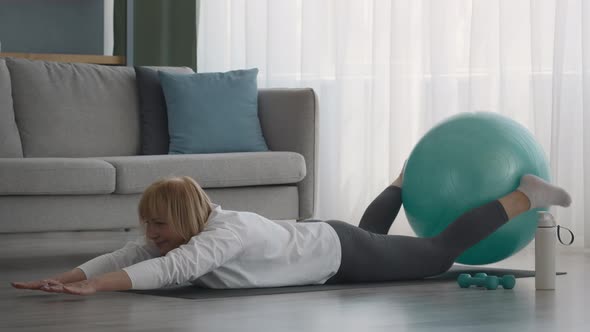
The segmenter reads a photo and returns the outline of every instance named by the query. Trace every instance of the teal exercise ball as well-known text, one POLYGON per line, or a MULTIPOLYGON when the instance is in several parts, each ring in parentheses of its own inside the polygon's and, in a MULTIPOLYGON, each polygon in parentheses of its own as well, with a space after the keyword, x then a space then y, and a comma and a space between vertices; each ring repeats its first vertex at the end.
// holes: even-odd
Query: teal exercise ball
MULTIPOLYGON (((435 126, 422 137, 410 153, 404 172, 402 198, 406 215, 413 231, 420 237, 429 237, 437 235, 456 219, 468 211, 500 198, 513 191, 518 187, 522 175, 531 173, 550 182, 548 161, 543 150, 528 129, 507 117, 492 112, 466 112, 450 117, 435 126)), ((531 210, 517 216, 459 256, 455 262, 471 265, 479 265, 497 262, 510 256, 522 249, 534 238, 537 221, 537 211, 547 211, 540 208, 531 210)), ((472 220, 476 223, 481 220, 472 220)))

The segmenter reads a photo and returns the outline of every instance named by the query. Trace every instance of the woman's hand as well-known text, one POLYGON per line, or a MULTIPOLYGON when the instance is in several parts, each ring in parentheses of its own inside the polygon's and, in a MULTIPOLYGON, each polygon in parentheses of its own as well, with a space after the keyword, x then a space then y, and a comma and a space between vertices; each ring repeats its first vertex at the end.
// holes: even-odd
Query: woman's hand
POLYGON ((47 292, 56 293, 62 293, 78 295, 90 295, 96 293, 96 288, 93 282, 86 280, 65 284, 64 284, 57 280, 53 279, 45 279, 41 280, 28 282, 11 282, 12 286, 19 289, 24 289, 39 290, 47 292))
POLYGON ((131 280, 125 271, 121 270, 115 272, 111 272, 92 278, 89 280, 83 280, 66 283, 63 283, 58 280, 52 279, 48 279, 26 283, 20 282, 12 283, 13 287, 17 288, 36 289, 53 293, 62 293, 78 295, 90 295, 100 291, 115 291, 131 289, 132 285, 131 280))
POLYGON ((62 284, 59 280, 53 279, 44 279, 42 280, 26 282, 11 282, 11 284, 14 288, 21 289, 39 290, 44 286, 49 286, 47 285, 53 286, 62 284))
POLYGON ((92 281, 86 280, 75 282, 74 283, 45 286, 41 287, 41 290, 48 292, 59 293, 63 293, 77 295, 91 295, 97 292, 96 284, 92 281))
POLYGON ((44 279, 35 281, 25 282, 11 282, 11 284, 14 288, 21 289, 40 290, 42 286, 49 285, 51 286, 64 284, 78 282, 76 281, 86 280, 86 276, 82 270, 78 268, 73 268, 75 269, 44 279))

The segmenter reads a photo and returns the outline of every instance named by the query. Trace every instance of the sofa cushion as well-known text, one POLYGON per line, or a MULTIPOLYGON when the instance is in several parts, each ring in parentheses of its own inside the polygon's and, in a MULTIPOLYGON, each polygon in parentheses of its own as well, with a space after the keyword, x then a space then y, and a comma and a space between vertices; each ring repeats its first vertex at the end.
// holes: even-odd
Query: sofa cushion
POLYGON ((138 155, 140 148, 138 102, 134 68, 71 63, 63 63, 7 58, 6 62, 11 75, 14 110, 22 141, 23 153, 25 157, 83 157, 125 155, 138 155))
POLYGON ((141 154, 146 155, 157 155, 168 154, 169 148, 169 137, 168 130, 167 109, 158 73, 160 70, 168 72, 187 73, 193 73, 192 69, 187 67, 150 67, 136 66, 135 69, 139 102, 140 125, 141 141, 141 154))
POLYGON ((115 168, 110 164, 102 160, 83 158, 0 158, 0 195, 73 195, 96 194, 108 194, 113 192, 115 188, 115 168))
POLYGON ((167 176, 189 176, 193 178, 204 188, 214 188, 290 184, 299 182, 306 176, 306 170, 304 158, 300 154, 292 152, 255 152, 251 153, 198 154, 154 156, 102 157, 101 159, 112 164, 116 169, 117 176, 115 193, 124 194, 141 193, 152 183, 158 179, 167 176))
MULTIPOLYGON (((136 211, 141 194, 129 195, 89 195, 69 196, 59 195, 15 196, 0 196, 0 221, 0 233, 15 232, 73 231, 82 230, 91 230, 138 227, 140 222, 136 211)), ((205 190, 214 203, 222 205, 222 209, 253 212, 274 220, 293 220, 298 218, 298 191, 296 186, 285 185, 273 186, 212 189, 205 190)), ((6 242, 2 242, 2 249, 7 248, 6 242)), ((87 250, 95 250, 90 246, 87 250)))
POLYGON ((167 105, 170 140, 169 154, 179 154, 242 152, 269 151, 262 133, 258 113, 257 103, 258 93, 256 80, 258 69, 249 70, 238 70, 221 73, 174 74, 160 71, 159 74, 167 105))
POLYGON ((21 141, 15 121, 12 96, 10 75, 4 59, 0 58, 0 158, 19 157, 23 157, 21 141))

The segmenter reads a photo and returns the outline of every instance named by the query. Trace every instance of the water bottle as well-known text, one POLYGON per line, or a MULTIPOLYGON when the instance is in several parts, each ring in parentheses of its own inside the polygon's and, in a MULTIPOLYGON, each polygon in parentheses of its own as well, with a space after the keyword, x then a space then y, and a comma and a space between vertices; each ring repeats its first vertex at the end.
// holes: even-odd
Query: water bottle
POLYGON ((555 290, 556 272, 556 255, 557 227, 554 217, 548 212, 540 211, 538 217, 538 223, 535 235, 535 286, 537 290, 555 290))

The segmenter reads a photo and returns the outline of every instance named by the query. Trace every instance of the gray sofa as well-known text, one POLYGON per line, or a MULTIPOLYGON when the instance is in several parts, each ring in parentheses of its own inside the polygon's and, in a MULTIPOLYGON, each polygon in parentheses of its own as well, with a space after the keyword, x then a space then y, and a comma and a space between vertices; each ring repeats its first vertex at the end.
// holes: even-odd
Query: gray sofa
POLYGON ((312 216, 314 209, 315 183, 317 108, 316 94, 310 89, 259 89, 259 115, 264 137, 271 152, 170 155, 140 155, 140 120, 134 68, 85 64, 70 64, 9 58, 0 58, 0 233, 14 232, 85 230, 97 230, 138 227, 137 204, 143 190, 156 179, 170 175, 188 175, 198 181, 214 201, 226 209, 252 211, 273 219, 305 219, 312 216))

